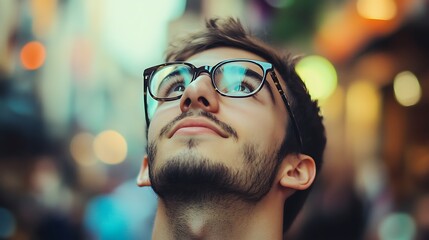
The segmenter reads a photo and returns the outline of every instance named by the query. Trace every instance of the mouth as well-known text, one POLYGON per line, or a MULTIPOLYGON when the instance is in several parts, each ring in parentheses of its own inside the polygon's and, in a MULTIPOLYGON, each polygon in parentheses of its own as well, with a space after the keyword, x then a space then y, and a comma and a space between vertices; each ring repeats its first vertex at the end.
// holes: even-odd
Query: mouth
POLYGON ((221 136, 223 138, 227 138, 230 136, 214 124, 204 119, 198 118, 194 118, 192 119, 186 119, 180 122, 175 126, 173 127, 172 131, 168 134, 168 138, 170 138, 176 135, 197 135, 208 134, 221 136))

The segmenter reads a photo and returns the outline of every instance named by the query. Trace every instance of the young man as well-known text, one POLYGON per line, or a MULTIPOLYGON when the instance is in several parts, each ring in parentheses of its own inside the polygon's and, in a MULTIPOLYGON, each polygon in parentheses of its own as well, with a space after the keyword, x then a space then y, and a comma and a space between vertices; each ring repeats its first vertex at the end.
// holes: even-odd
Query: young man
POLYGON ((283 234, 291 224, 304 202, 321 165, 326 141, 325 132, 317 103, 312 101, 303 83, 294 70, 294 62, 289 58, 280 56, 276 51, 245 32, 239 21, 232 19, 207 21, 206 29, 193 35, 170 48, 167 54, 167 63, 146 69, 144 73, 144 85, 148 146, 137 181, 139 186, 151 186, 159 198, 153 233, 153 239, 282 239, 283 234))

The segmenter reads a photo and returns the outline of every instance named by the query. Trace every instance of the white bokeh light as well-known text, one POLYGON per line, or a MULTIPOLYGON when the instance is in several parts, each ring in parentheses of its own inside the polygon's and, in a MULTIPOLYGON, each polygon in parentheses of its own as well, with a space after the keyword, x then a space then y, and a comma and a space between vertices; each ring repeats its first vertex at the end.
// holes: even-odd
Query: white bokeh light
POLYGON ((152 64, 162 59, 162 55, 167 45, 167 33, 169 21, 181 16, 185 10, 186 0, 159 0, 155 1, 143 0, 125 0, 121 1, 111 0, 107 0, 103 2, 102 33, 102 38, 103 44, 107 51, 115 57, 123 68, 134 73, 140 74, 145 64, 152 64))

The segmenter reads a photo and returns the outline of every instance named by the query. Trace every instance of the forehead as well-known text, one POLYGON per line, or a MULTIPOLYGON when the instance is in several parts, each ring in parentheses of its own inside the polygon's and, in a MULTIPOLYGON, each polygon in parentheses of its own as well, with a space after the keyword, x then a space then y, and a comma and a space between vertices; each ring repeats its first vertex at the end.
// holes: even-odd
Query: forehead
POLYGON ((226 47, 218 47, 220 48, 215 48, 203 51, 199 53, 193 55, 185 61, 192 63, 196 66, 205 65, 210 65, 212 66, 223 60, 238 58, 243 58, 263 61, 267 61, 255 54, 241 49, 226 47))

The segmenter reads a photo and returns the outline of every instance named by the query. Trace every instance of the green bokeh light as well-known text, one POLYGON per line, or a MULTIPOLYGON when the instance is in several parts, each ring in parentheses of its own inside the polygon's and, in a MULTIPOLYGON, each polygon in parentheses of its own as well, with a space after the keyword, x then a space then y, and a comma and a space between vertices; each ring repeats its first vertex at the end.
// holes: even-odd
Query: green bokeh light
POLYGON ((337 86, 337 75, 336 71, 334 67, 327 59, 320 56, 313 55, 302 58, 297 64, 295 69, 299 75, 306 85, 313 100, 314 99, 322 100, 329 97, 333 93, 337 86))
POLYGON ((411 240, 415 239, 416 231, 416 226, 413 218, 409 214, 405 213, 395 212, 397 213, 392 213, 386 216, 386 218, 382 221, 380 226, 378 230, 379 232, 379 240, 411 240))

